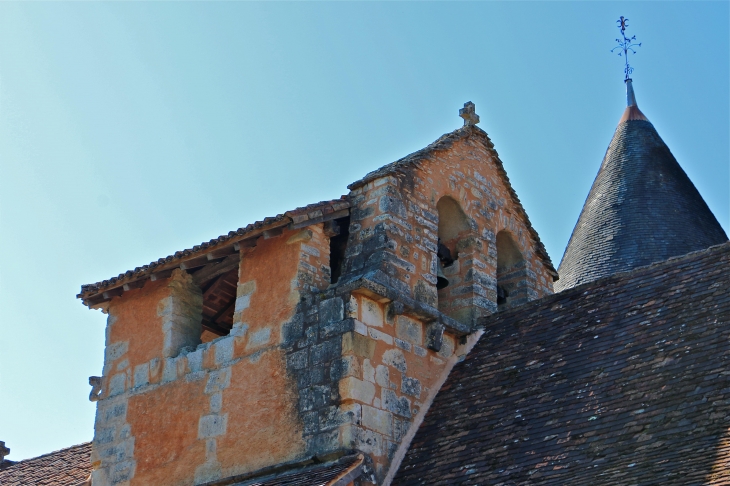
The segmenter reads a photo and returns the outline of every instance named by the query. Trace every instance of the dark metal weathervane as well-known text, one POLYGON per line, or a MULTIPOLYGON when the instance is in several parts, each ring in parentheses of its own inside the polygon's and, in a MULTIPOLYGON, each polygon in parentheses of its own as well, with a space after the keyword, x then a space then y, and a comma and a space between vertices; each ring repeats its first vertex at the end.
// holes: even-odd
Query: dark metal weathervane
POLYGON ((621 16, 617 22, 622 35, 622 39, 616 39, 616 41, 619 44, 610 51, 613 52, 619 48, 618 56, 624 56, 625 60, 625 81, 629 80, 633 69, 629 64, 628 59, 628 53, 630 52, 636 55, 636 51, 633 48, 637 46, 640 47, 642 43, 633 43, 636 39, 635 35, 630 38, 626 36, 625 31, 628 26, 628 18, 621 16))

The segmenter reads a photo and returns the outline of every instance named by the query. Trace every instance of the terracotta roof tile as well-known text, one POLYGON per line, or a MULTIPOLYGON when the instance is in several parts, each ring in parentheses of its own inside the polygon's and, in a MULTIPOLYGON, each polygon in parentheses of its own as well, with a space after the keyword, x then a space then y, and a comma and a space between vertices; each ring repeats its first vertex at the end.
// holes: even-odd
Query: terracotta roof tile
POLYGON ((730 242, 570 289, 484 320, 485 333, 464 361, 458 364, 438 394, 398 471, 394 485, 498 484, 503 485, 627 484, 646 485, 675 484, 730 484, 730 435, 727 418, 730 414, 730 242))
POLYGON ((0 471, 0 485, 5 486, 75 486, 83 484, 89 476, 92 469, 90 460, 91 448, 91 442, 81 444, 33 458, 20 461, 0 471))
MULTIPOLYGON (((92 469, 90 461, 92 443, 84 443, 34 458, 18 462, 0 471, 0 486, 85 486, 92 469)), ((331 484, 333 480, 344 479, 346 484, 364 473, 362 456, 355 454, 331 462, 290 469, 285 468, 278 472, 256 474, 250 477, 242 476, 212 482, 208 485, 267 486, 323 486, 331 484)))
POLYGON ((197 245, 189 249, 178 251, 171 255, 159 259, 146 265, 127 271, 109 279, 90 284, 82 285, 77 298, 84 299, 108 289, 115 288, 127 283, 146 277, 152 273, 174 267, 184 260, 202 255, 214 249, 254 235, 267 229, 292 224, 305 224, 310 221, 313 225, 326 214, 331 214, 348 209, 350 205, 345 195, 336 200, 324 201, 295 209, 273 217, 269 217, 197 245))

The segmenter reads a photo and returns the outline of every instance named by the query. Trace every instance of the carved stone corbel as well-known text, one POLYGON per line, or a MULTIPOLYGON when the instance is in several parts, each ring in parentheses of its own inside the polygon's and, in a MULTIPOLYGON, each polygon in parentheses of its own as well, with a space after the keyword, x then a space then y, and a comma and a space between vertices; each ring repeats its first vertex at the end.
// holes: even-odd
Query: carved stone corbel
POLYGON ((438 322, 432 322, 426 326, 426 344, 428 348, 432 350, 437 352, 441 349, 443 342, 444 325, 438 322))
POLYGON ((102 378, 98 376, 89 376, 89 385, 91 385, 92 389, 89 396, 89 400, 92 402, 100 401, 101 397, 102 378))

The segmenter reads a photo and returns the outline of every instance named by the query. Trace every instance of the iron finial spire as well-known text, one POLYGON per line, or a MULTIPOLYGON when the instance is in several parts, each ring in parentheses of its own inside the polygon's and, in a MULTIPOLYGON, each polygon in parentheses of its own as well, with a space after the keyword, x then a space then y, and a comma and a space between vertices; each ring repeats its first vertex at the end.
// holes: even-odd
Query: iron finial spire
POLYGON ((635 43, 636 36, 628 37, 625 32, 628 26, 629 19, 622 16, 617 22, 622 35, 622 39, 616 39, 616 41, 619 44, 610 51, 613 52, 619 49, 618 55, 621 56, 623 55, 625 59, 625 81, 629 81, 631 78, 630 76, 634 69, 629 65, 628 58, 628 53, 630 52, 636 54, 634 47, 640 47, 642 43, 635 43))

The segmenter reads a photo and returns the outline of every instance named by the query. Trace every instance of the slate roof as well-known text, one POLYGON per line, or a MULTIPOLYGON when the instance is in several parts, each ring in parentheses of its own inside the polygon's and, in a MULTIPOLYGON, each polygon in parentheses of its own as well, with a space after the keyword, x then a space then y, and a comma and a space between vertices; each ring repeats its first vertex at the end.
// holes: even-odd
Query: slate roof
MULTIPOLYGON (((607 150, 600 168, 570 239, 558 270, 561 279, 554 286, 557 291, 606 276, 701 249, 727 241, 727 236, 699 193, 659 135, 634 102, 626 108, 607 150)), ((629 79, 627 90, 634 92, 629 79)))
POLYGON ((394 481, 394 485, 488 484, 493 485, 599 485, 730 484, 730 242, 580 286, 484 319, 485 333, 464 361, 456 365, 435 400, 416 435, 394 481))
POLYGON ((456 141, 469 137, 475 137, 480 139, 491 155, 500 176, 511 197, 513 203, 523 218, 529 233, 535 242, 536 248, 536 253, 545 265, 547 271, 552 275, 554 280, 558 280, 558 274, 537 232, 533 227, 526 212, 523 207, 519 198, 512 186, 503 164, 491 140, 486 132, 475 125, 466 125, 456 130, 443 135, 426 147, 410 154, 398 160, 369 173, 361 179, 348 185, 348 189, 353 190, 382 177, 401 174, 434 156, 436 152, 446 150, 452 146, 456 141))
POLYGON ((34 458, 20 461, 0 471, 0 485, 5 486, 78 486, 84 484, 92 470, 90 458, 91 450, 91 443, 89 442, 70 447, 34 458))
POLYGON ((310 222, 314 224, 324 219, 329 215, 340 212, 349 208, 350 204, 345 195, 338 199, 312 204, 279 214, 248 225, 186 250, 178 251, 173 254, 132 270, 127 271, 109 279, 90 284, 82 285, 81 291, 76 297, 84 300, 107 289, 115 288, 127 283, 144 278, 157 271, 178 266, 181 262, 198 257, 218 248, 229 245, 235 242, 255 235, 269 229, 289 225, 301 225, 310 222))

